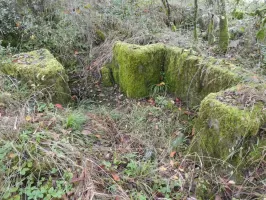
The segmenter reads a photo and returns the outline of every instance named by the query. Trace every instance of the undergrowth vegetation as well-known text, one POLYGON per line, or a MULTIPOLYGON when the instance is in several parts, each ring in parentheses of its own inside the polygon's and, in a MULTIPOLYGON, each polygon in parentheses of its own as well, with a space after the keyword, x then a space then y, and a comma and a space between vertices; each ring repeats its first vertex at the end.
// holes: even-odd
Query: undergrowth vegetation
MULTIPOLYGON (((148 196, 156 196, 158 191, 163 193, 160 195, 172 196, 171 191, 175 188, 180 186, 172 180, 170 187, 167 179, 156 172, 165 171, 163 166, 172 151, 186 147, 182 126, 179 122, 176 115, 164 113, 163 108, 146 105, 142 102, 136 105, 129 102, 117 109, 82 103, 79 110, 74 111, 70 108, 63 108, 61 105, 41 102, 31 105, 21 102, 21 108, 27 106, 23 116, 1 116, 1 135, 0 139, 1 147, 0 155, 1 173, 1 199, 20 199, 24 197, 28 199, 46 199, 68 197, 74 199, 89 199, 95 196, 110 198, 114 197, 144 199, 148 196), (150 176, 159 176, 153 181, 150 176)), ((16 91, 17 97, 24 91, 16 91)), ((181 192, 176 195, 182 196, 181 192)))
POLYGON ((193 133, 191 120, 194 118, 194 114, 182 107, 179 99, 173 99, 166 96, 158 96, 145 100, 136 101, 132 100, 117 101, 117 107, 102 105, 85 99, 77 105, 65 107, 59 104, 54 104, 38 101, 22 101, 22 99, 35 99, 28 90, 13 90, 19 86, 9 80, 9 76, 2 76, 2 80, 7 81, 4 88, 0 88, 5 93, 12 92, 13 101, 18 103, 16 108, 9 104, 5 104, 8 113, 1 112, 0 148, 0 199, 161 199, 184 199, 199 195, 206 198, 210 195, 217 198, 227 199, 233 196, 237 199, 257 197, 265 192, 264 158, 258 158, 256 163, 246 173, 252 174, 247 178, 225 161, 188 154, 186 150, 193 133), (11 113, 17 109, 21 111, 11 113), (237 175, 239 182, 235 182, 237 175), (208 163, 212 163, 210 167, 208 163))
MULTIPOLYGON (((159 42, 184 48, 190 48, 189 52, 205 56, 213 56, 229 60, 236 64, 260 73, 265 73, 265 7, 260 7, 261 4, 250 4, 229 2, 227 6, 230 21, 229 26, 231 42, 225 56, 217 51, 217 39, 210 46, 206 38, 206 31, 198 27, 199 38, 196 44, 193 40, 193 1, 180 2, 170 1, 171 9, 171 23, 161 1, 144 0, 138 1, 108 0, 104 1, 82 0, 73 1, 67 0, 54 1, 34 0, 0 0, 0 61, 15 53, 24 52, 46 47, 60 60, 68 72, 73 101, 67 105, 56 104, 42 98, 42 91, 37 91, 11 76, 0 74, 0 199, 20 200, 33 199, 133 199, 140 200, 155 199, 203 199, 265 199, 266 187, 265 145, 262 150, 263 155, 255 155, 250 167, 242 171, 223 160, 188 153, 188 147, 194 134, 193 124, 198 108, 186 108, 186 104, 178 98, 167 95, 168 85, 162 78, 160 83, 150 86, 150 99, 128 100, 118 90, 116 86, 111 89, 102 88, 99 82, 101 77, 100 68, 111 60, 113 44, 119 40, 141 45, 159 42)), ((199 18, 215 13, 206 1, 200 1, 199 18)), ((265 134, 262 129, 260 134, 265 134)))

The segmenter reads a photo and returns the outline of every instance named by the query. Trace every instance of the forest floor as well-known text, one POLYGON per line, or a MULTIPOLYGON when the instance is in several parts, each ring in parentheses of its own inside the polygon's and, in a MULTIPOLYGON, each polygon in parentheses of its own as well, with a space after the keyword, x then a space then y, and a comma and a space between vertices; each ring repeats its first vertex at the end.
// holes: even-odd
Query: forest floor
MULTIPOLYGON (((244 199, 250 199, 259 194, 266 189, 261 183, 260 175, 264 172, 262 164, 248 171, 254 174, 236 185, 232 174, 233 168, 223 161, 208 158, 213 164, 210 168, 203 167, 206 158, 202 158, 196 155, 188 154, 187 148, 194 134, 192 126, 196 114, 191 110, 187 110, 179 99, 168 96, 157 96, 153 98, 134 100, 127 99, 115 89, 102 88, 97 84, 94 98, 78 102, 66 108, 59 104, 48 104, 41 102, 32 102, 29 98, 27 102, 17 101, 26 93, 22 89, 12 94, 11 108, 1 108, 0 143, 4 146, 0 153, 1 173, 5 174, 4 181, 0 183, 0 188, 7 188, 3 191, 0 191, 1 199, 20 199, 22 195, 30 199, 144 199, 185 199, 194 200, 199 195, 210 195, 217 199, 244 199), (25 115, 18 115, 21 111, 14 110, 15 107, 25 109, 25 115)), ((9 81, 9 92, 15 86, 9 81)))
MULTIPOLYGON (((220 200, 265 199, 266 187, 265 171, 266 167, 265 158, 256 161, 250 168, 240 172, 225 161, 189 153, 189 145, 194 137, 193 122, 197 116, 198 106, 190 109, 178 98, 166 95, 151 95, 152 97, 135 100, 129 99, 119 92, 119 87, 105 88, 93 81, 88 83, 85 75, 95 63, 98 72, 104 61, 112 59, 112 47, 115 41, 120 40, 131 43, 142 44, 162 43, 195 51, 199 56, 221 58, 259 74, 264 73, 263 53, 257 43, 250 39, 249 29, 254 32, 253 24, 248 19, 233 22, 247 28, 246 33, 230 41, 227 55, 219 54, 217 45, 209 46, 199 31, 199 40, 196 44, 193 38, 193 29, 191 25, 173 32, 169 26, 163 29, 159 26, 160 34, 149 35, 138 26, 133 26, 135 22, 124 24, 119 32, 125 32, 126 36, 118 36, 118 31, 112 34, 91 52, 73 52, 74 56, 78 61, 73 74, 69 74, 71 81, 70 85, 74 101, 67 106, 37 101, 35 92, 11 77, 0 74, 0 101, 0 123, 0 199, 18 200, 23 199, 58 199, 85 200, 90 199, 141 200, 150 199, 185 200, 210 199, 220 200)), ((148 20, 154 15, 148 15, 142 19, 148 20)), ((67 32, 63 26, 63 35, 67 32)), ((74 47, 67 50, 74 51, 74 47)), ((69 48, 67 44, 63 47, 69 48)))

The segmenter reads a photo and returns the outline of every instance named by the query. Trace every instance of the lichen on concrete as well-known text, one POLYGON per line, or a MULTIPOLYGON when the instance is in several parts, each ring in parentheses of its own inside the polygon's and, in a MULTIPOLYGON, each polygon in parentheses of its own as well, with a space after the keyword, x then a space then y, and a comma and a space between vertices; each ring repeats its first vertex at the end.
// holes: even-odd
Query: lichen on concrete
POLYGON ((48 50, 44 49, 38 50, 26 53, 22 53, 15 55, 8 59, 1 60, 0 65, 0 70, 4 73, 19 79, 23 82, 26 83, 38 91, 44 93, 52 98, 53 103, 59 103, 66 104, 70 99, 70 90, 68 84, 68 77, 63 66, 58 62, 48 50))

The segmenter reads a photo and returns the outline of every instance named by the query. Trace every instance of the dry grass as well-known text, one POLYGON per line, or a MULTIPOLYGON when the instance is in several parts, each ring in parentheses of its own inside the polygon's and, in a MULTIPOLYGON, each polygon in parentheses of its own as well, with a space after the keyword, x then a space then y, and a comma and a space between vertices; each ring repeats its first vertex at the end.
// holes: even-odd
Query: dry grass
MULTIPOLYGON (((202 192, 218 199, 244 199, 265 198, 265 148, 262 156, 252 163, 245 173, 241 172, 224 161, 185 153, 189 137, 185 137, 191 130, 191 119, 184 117, 178 109, 168 110, 159 106, 150 106, 144 101, 134 101, 126 100, 114 109, 106 106, 80 105, 78 109, 74 111, 68 108, 61 110, 46 103, 40 102, 37 97, 42 96, 44 92, 34 91, 22 85, 16 80, 8 76, 1 75, 0 84, 0 199, 12 189, 19 188, 6 199, 17 196, 20 191, 25 196, 33 193, 26 193, 26 187, 31 188, 45 186, 56 189, 66 199, 140 199, 145 197, 149 199, 168 198, 179 199, 192 198, 202 192), (241 181, 235 182, 235 174, 238 174, 241 181), (37 111, 40 104, 45 106, 44 110, 37 111), (46 180, 41 182, 42 178, 46 180)), ((64 38, 56 43, 59 57, 66 62, 73 58, 76 62, 74 71, 84 83, 79 86, 85 88, 99 81, 100 77, 100 68, 112 59, 112 48, 115 42, 119 40, 141 45, 159 42, 185 48, 194 47, 189 20, 183 19, 183 13, 177 13, 182 25, 177 32, 172 32, 165 22, 165 13, 161 11, 161 4, 151 3, 139 6, 112 5, 105 1, 65 1, 60 5, 61 9, 70 10, 89 3, 95 10, 83 9, 81 14, 65 15, 64 19, 77 28, 72 32, 83 37, 64 38), (105 41, 100 41, 96 34, 98 29, 104 33, 105 41), (78 54, 72 55, 76 49, 78 54), (92 81, 87 77, 92 76, 92 81), (82 45, 86 46, 85 50, 82 45)), ((200 39, 197 45, 203 55, 215 55, 215 51, 200 39)), ((175 7, 188 7, 188 15, 191 10, 187 3, 175 7)), ((238 55, 229 53, 228 59, 238 55)), ((43 195, 48 195, 47 189, 43 195)), ((60 36, 60 30, 56 33, 60 36)))
MULTIPOLYGON (((67 108, 59 109, 48 104, 37 104, 47 106, 40 112, 31 109, 30 104, 23 104, 19 99, 20 105, 30 112, 24 112, 14 130, 14 123, 16 116, 9 116, 10 111, 1 117, 1 122, 6 121, 0 124, 0 161, 2 167, 0 171, 0 195, 2 199, 6 192, 12 190, 17 187, 20 192, 29 195, 27 188, 37 191, 36 187, 46 186, 52 184, 59 194, 66 199, 136 199, 147 197, 149 199, 172 197, 174 199, 191 198, 202 193, 218 198, 227 199, 234 197, 238 199, 249 199, 262 197, 265 192, 265 158, 261 157, 253 163, 247 171, 248 176, 224 161, 185 153, 188 138, 183 138, 183 134, 190 133, 189 122, 178 109, 168 110, 159 106, 151 106, 145 101, 135 101, 125 100, 116 108, 82 103, 77 110, 67 108), (236 173, 240 177, 239 181, 235 181, 236 173), (178 145, 172 141, 179 141, 182 139, 178 145), (27 172, 21 172, 27 168, 27 172), (43 177, 47 181, 41 181, 43 177), (26 118, 27 114, 31 118, 26 118)), ((19 193, 12 192, 13 197, 19 193)), ((12 97, 19 97, 18 93, 12 97)))

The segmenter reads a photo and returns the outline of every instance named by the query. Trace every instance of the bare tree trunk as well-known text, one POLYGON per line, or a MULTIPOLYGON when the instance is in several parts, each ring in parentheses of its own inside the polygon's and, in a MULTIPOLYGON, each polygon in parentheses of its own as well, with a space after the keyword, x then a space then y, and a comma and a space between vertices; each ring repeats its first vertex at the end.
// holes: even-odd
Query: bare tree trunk
POLYGON ((168 1, 169 0, 161 0, 165 9, 167 15, 168 21, 169 25, 171 21, 171 12, 170 5, 168 1))
POLYGON ((219 40, 219 46, 220 50, 224 53, 226 52, 229 44, 229 40, 228 23, 226 11, 225 0, 220 0, 221 5, 220 6, 220 24, 219 29, 220 27, 219 40))
POLYGON ((197 41, 198 40, 197 31, 197 22, 198 8, 198 0, 194 0, 194 23, 193 21, 194 29, 194 40, 197 41))
POLYGON ((208 44, 211 45, 214 43, 214 39, 215 39, 213 31, 214 29, 214 14, 211 14, 211 18, 208 26, 208 33, 207 31, 208 37, 208 44))

